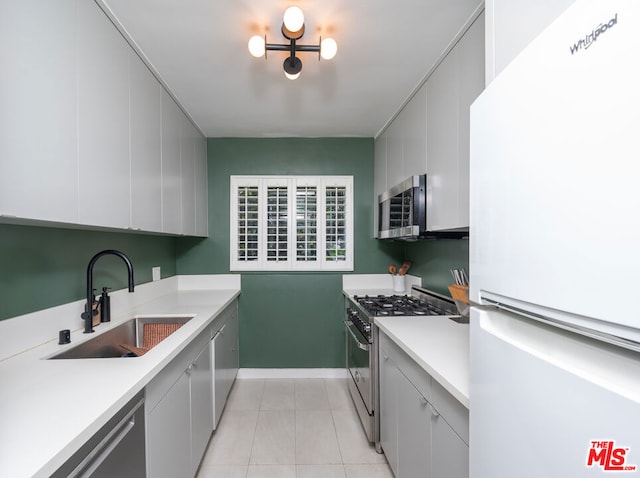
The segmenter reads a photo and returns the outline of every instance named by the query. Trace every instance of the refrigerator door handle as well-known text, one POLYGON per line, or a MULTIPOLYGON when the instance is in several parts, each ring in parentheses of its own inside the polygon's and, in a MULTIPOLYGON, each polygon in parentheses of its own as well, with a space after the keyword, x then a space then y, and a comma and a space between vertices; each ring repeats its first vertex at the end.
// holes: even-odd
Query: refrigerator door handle
MULTIPOLYGON (((524 317, 584 336, 637 352, 640 352, 640 340, 633 340, 629 338, 620 336, 615 333, 615 326, 611 326, 612 333, 608 333, 585 326, 578 325, 577 323, 572 323, 550 316, 551 314, 546 315, 529 310, 525 310, 512 304, 506 303, 509 299, 502 300, 483 296, 482 299, 484 306, 474 304, 474 307, 483 310, 497 309, 524 317)), ((590 319, 582 319, 584 323, 590 319)), ((628 331, 625 335, 629 335, 628 331)))

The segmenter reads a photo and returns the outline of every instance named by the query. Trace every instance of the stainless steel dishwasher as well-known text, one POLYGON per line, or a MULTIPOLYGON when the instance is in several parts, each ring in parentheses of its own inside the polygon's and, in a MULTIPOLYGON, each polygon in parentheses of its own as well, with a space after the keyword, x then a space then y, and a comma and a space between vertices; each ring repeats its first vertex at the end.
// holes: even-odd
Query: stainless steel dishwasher
POLYGON ((144 395, 141 391, 131 400, 53 474, 51 478, 72 477, 112 478, 116 477, 141 478, 146 477, 145 440, 144 411, 144 395))

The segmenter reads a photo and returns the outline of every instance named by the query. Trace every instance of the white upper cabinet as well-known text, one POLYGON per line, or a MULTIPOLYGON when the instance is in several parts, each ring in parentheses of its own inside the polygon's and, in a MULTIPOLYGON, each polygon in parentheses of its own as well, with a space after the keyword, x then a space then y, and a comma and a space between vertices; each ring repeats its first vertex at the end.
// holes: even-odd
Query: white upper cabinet
POLYGON ((427 171, 427 90, 424 84, 417 92, 403 110, 403 127, 404 131, 403 150, 403 165, 402 170, 403 176, 402 180, 411 176, 423 174, 427 171))
POLYGON ((195 235, 196 225, 195 196, 195 158, 198 134, 195 128, 192 124, 186 117, 182 116, 180 128, 180 147, 181 169, 181 233, 187 235, 195 235))
POLYGON ((162 232, 180 234, 182 230, 181 218, 182 212, 181 199, 181 184, 180 137, 182 113, 177 105, 166 91, 162 91, 162 225, 162 232))
POLYGON ((195 167, 195 188, 196 228, 195 235, 201 237, 208 237, 208 179, 207 142, 206 138, 197 135, 196 142, 195 167))
POLYGON ((473 24, 457 45, 458 71, 458 129, 459 133, 458 142, 458 166, 460 170, 458 177, 458 211, 459 223, 469 227, 469 176, 470 142, 470 106, 485 88, 484 59, 484 40, 485 28, 484 15, 481 15, 473 24))
POLYGON ((475 20, 460 40, 444 59, 427 81, 427 226, 430 231, 463 230, 469 227, 469 109, 471 104, 484 88, 484 13, 475 20))
POLYGON ((404 121, 405 117, 401 112, 388 127, 386 131, 387 157, 386 170, 387 182, 387 188, 391 187, 405 179, 403 170, 404 128, 404 121))
POLYGON ((0 60, 6 71, 0 79, 0 221, 33 220, 62 225, 71 224, 102 228, 176 234, 207 235, 207 216, 206 141, 96 3, 85 0, 7 0, 0 2, 0 60))
POLYGON ((374 141, 374 156, 375 160, 374 167, 374 185, 375 199, 377 200, 379 194, 387 190, 387 132, 385 131, 374 141))
POLYGON ((43 1, 37 0, 3 0, 0 4, 0 63, 4 66, 0 78, 0 216, 8 216, 73 223, 78 221, 77 138, 76 119, 77 107, 75 10, 76 0, 43 1))
POLYGON ((388 188, 398 184, 410 176, 426 173, 426 136, 427 118, 426 89, 423 85, 399 113, 386 130, 387 140, 387 177, 386 184, 388 188))
POLYGON ((162 88, 150 71, 139 59, 135 53, 130 51, 130 142, 131 164, 131 227, 136 230, 153 231, 162 231, 161 134, 162 130, 161 115, 161 96, 162 88))
POLYGON ((129 140, 129 47, 121 35, 106 18, 103 12, 92 2, 77 2, 78 54, 78 140, 79 222, 83 224, 122 228, 129 228, 130 220, 129 140))
POLYGON ((428 160, 427 177, 427 226, 429 230, 439 230, 459 226, 457 214, 458 205, 458 133, 458 116, 459 112, 458 97, 458 62, 455 48, 447 55, 427 81, 427 156, 428 160))
POLYGON ((374 208, 374 227, 373 236, 378 237, 378 196, 387 189, 387 133, 385 130, 379 137, 375 139, 374 146, 374 196, 373 200, 374 208))
POLYGON ((384 131, 375 141, 375 161, 374 178, 376 195, 388 188, 413 175, 427 173, 427 230, 435 232, 439 231, 464 230, 469 227, 469 107, 484 88, 484 12, 470 26, 458 42, 431 73, 427 80, 384 131))

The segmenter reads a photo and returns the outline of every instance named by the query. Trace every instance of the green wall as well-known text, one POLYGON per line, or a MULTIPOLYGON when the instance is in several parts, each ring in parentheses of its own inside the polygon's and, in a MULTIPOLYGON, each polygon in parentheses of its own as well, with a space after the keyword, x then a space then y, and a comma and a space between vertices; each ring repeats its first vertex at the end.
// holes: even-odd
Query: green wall
MULTIPOLYGON (((229 176, 242 174, 281 175, 354 175, 355 257, 355 273, 384 273, 390 261, 402 258, 402 244, 373 240, 373 138, 275 138, 269 139, 209 138, 208 143, 209 208, 209 239, 180 239, 177 244, 178 257, 177 270, 178 274, 229 273, 229 176)), ((342 273, 296 273, 242 273, 242 293, 240 299, 240 366, 253 368, 344 367, 342 273)))
POLYGON ((421 277, 423 287, 445 295, 449 296, 448 286, 454 282, 449 269, 456 268, 463 268, 469 273, 469 241, 465 239, 439 239, 437 240, 429 240, 406 244, 404 250, 404 257, 414 263, 410 274, 421 277))
MULTIPOLYGON (((449 269, 453 267, 468 267, 468 240, 444 240, 401 243, 379 241, 372 238, 373 218, 373 140, 369 138, 303 138, 251 139, 212 138, 208 140, 209 222, 209 237, 205 239, 168 237, 128 233, 0 224, 0 320, 81 299, 85 295, 86 267, 91 257, 102 249, 117 249, 126 253, 133 261, 136 285, 151 281, 151 267, 161 265, 163 278, 178 274, 212 274, 229 273, 229 176, 242 174, 333 175, 354 175, 355 245, 355 273, 385 273, 390 262, 399 263, 406 257, 414 262, 411 274, 422 277, 424 286, 446 294, 451 280, 449 269)), ((344 367, 343 316, 341 273, 324 272, 306 273, 243 273, 240 304, 241 328, 241 367, 344 367)), ((126 287, 125 266, 119 258, 105 256, 95 265, 95 287, 109 286, 117 289, 126 287)))
MULTIPOLYGON (((135 284, 139 284, 151 281, 151 267, 160 265, 163 277, 175 275, 176 265, 175 238, 125 233, 118 233, 0 224, 0 320, 78 300, 86 296, 86 277, 87 265, 94 254, 105 249, 117 249, 127 254, 133 264, 135 284)), ((106 286, 119 289, 127 286, 126 265, 118 257, 104 256, 96 264, 94 270, 94 284, 96 288, 106 286)), ((78 317, 78 326, 82 325, 78 317)))

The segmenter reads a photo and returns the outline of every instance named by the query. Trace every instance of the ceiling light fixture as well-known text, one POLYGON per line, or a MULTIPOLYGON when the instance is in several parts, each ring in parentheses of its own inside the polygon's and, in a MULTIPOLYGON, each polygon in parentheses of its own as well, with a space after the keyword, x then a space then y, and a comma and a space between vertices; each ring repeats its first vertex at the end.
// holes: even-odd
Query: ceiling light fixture
POLYGON ((255 57, 266 57, 266 51, 285 51, 290 53, 288 57, 284 60, 283 67, 285 76, 293 81, 299 77, 302 69, 302 61, 296 56, 296 52, 317 52, 319 56, 326 60, 332 59, 337 54, 337 44, 335 40, 331 38, 322 39, 321 37, 318 45, 301 45, 296 42, 304 35, 305 28, 304 21, 304 15, 301 9, 295 5, 285 10, 281 31, 283 35, 290 42, 287 44, 275 44, 267 43, 266 38, 258 35, 251 37, 248 43, 248 48, 251 55, 255 57))

